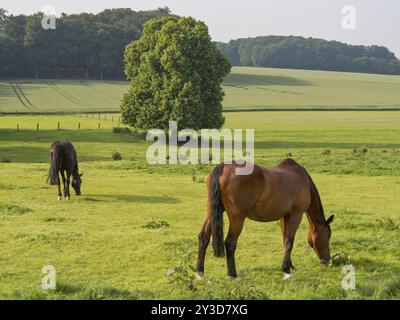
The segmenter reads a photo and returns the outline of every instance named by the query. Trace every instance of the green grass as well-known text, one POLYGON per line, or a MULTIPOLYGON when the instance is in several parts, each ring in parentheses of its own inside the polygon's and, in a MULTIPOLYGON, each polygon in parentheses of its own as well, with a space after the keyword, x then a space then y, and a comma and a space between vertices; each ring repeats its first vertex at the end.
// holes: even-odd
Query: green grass
MULTIPOLYGON (((256 109, 381 109, 389 108, 400 109, 400 76, 395 76, 334 72, 240 67, 234 67, 224 81, 223 85, 226 95, 223 103, 225 110, 256 109)), ((51 112, 84 112, 119 111, 120 102, 123 94, 128 91, 129 83, 125 81, 88 81, 66 80, 20 80, 10 81, 0 80, 0 111, 9 113, 16 112, 40 113, 51 112)))
POLYGON ((128 82, 124 81, 88 81, 66 80, 18 80, 6 82, 3 79, 0 83, 0 110, 3 112, 30 112, 34 113, 57 112, 106 111, 118 111, 122 96, 129 88, 128 82))
POLYGON ((210 247, 206 259, 206 281, 195 281, 193 270, 197 248, 197 236, 202 224, 206 194, 204 179, 211 166, 151 166, 146 163, 145 152, 148 145, 138 134, 112 133, 113 122, 103 119, 98 130, 98 119, 75 116, 40 116, 0 117, 0 279, 0 298, 35 299, 252 299, 400 299, 400 204, 397 200, 400 192, 400 115, 395 112, 255 112, 251 113, 227 113, 226 128, 256 128, 256 163, 270 165, 284 158, 288 152, 309 170, 319 189, 327 215, 335 214, 331 247, 332 254, 340 254, 339 264, 322 267, 306 240, 308 226, 305 218, 298 231, 293 252, 294 278, 283 282, 280 267, 283 257, 282 240, 278 222, 262 223, 247 221, 238 244, 237 265, 242 281, 234 282, 226 278, 226 260, 214 258, 210 247), (82 197, 72 196, 72 201, 57 202, 56 189, 45 184, 49 145, 55 139, 68 139, 75 143, 83 175, 82 197), (53 264, 57 271, 57 290, 41 290, 42 266, 53 264), (356 290, 345 291, 341 288, 342 266, 350 262, 356 269, 356 290), (116 151, 120 152, 123 160, 114 162, 111 155, 116 151), (37 121, 41 123, 41 130, 35 131, 37 121), (58 121, 62 124, 61 130, 55 130, 58 121), (77 130, 77 122, 81 122, 82 130, 77 130), (8 159, 10 163, 2 163, 1 159, 8 159), (329 148, 330 154, 321 155, 329 148), (22 128, 18 133, 16 123, 22 128))
POLYGON ((224 87, 226 94, 224 101, 224 109, 335 109, 361 109, 400 108, 400 77, 380 75, 336 72, 279 69, 235 67, 224 81, 224 87))

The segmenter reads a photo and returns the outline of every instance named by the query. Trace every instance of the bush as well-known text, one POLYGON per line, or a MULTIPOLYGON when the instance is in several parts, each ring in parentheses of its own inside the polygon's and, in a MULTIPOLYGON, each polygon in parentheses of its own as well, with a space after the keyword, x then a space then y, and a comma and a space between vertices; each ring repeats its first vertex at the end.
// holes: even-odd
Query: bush
POLYGON ((323 150, 321 154, 324 155, 330 155, 331 154, 331 150, 330 149, 327 149, 323 150))
POLYGON ((116 161, 122 160, 122 158, 121 154, 117 151, 115 151, 112 155, 112 159, 116 161))
POLYGON ((11 163, 11 159, 4 158, 6 159, 2 159, 1 162, 4 163, 11 163))
POLYGON ((126 134, 131 133, 131 130, 129 128, 125 127, 114 127, 112 130, 113 133, 121 133, 126 134))
POLYGON ((141 226, 142 228, 155 229, 161 228, 164 227, 169 227, 169 223, 165 221, 161 220, 157 220, 153 218, 152 220, 141 226))
POLYGON ((352 148, 354 149, 352 151, 353 155, 358 156, 364 155, 368 153, 368 148, 364 147, 360 148, 352 148))

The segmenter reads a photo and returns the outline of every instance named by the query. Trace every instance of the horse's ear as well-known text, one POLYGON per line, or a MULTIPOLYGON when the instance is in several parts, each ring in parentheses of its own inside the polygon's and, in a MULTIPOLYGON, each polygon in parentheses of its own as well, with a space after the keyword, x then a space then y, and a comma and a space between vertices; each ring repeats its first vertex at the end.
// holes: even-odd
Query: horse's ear
POLYGON ((83 173, 79 174, 80 177, 84 176, 83 175, 83 173))
POLYGON ((331 215, 326 222, 326 225, 328 225, 332 223, 334 219, 334 215, 331 215))

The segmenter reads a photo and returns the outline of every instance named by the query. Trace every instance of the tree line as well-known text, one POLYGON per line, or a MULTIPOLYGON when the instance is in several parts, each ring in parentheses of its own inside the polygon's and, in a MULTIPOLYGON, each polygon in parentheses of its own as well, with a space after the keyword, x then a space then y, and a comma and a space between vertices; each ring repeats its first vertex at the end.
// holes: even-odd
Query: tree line
POLYGON ((263 37, 247 38, 232 40, 228 43, 217 43, 218 47, 229 60, 232 65, 243 66, 302 69, 356 72, 400 75, 400 60, 391 52, 385 47, 373 45, 372 46, 350 45, 336 41, 328 41, 320 39, 299 37, 300 36, 261 36, 263 37))
POLYGON ((156 10, 135 12, 130 9, 108 9, 96 14, 85 13, 68 15, 63 13, 56 20, 56 29, 42 29, 43 12, 30 15, 8 15, 6 10, 0 8, 0 78, 48 78, 125 79, 124 70, 124 54, 125 46, 141 36, 144 22, 154 18, 171 15, 168 8, 160 8, 156 10))
MULTIPOLYGON (((55 30, 44 30, 41 25, 43 14, 39 13, 31 15, 9 15, 5 10, 0 8, 0 78, 54 78, 99 79, 126 79, 124 72, 124 52, 126 45, 141 37, 144 23, 151 19, 166 16, 173 16, 167 7, 149 11, 133 11, 129 9, 108 9, 96 14, 85 13, 68 15, 64 13, 57 18, 55 30)), ((305 69, 358 72, 389 74, 400 74, 400 60, 386 48, 379 46, 363 46, 349 45, 336 41, 290 36, 264 36, 260 37, 233 40, 228 43, 216 43, 219 50, 228 58, 232 65, 247 66, 305 69)))

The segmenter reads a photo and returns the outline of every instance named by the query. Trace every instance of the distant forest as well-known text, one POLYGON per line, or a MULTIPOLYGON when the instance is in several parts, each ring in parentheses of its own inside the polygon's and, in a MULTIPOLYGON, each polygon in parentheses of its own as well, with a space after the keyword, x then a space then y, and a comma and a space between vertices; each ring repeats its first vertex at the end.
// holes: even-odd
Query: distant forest
MULTIPOLYGON (((169 8, 161 8, 151 11, 133 11, 129 9, 108 9, 96 14, 85 13, 68 15, 64 13, 56 20, 56 30, 44 30, 41 25, 43 14, 39 13, 32 15, 9 15, 5 10, 0 8, 0 78, 58 78, 81 79, 126 79, 124 72, 124 47, 141 36, 144 23, 150 19, 171 14, 169 8)), ((218 47, 227 57, 234 66, 246 66, 307 69, 361 72, 389 74, 400 74, 400 61, 387 48, 378 46, 353 46, 334 41, 298 37, 267 36, 254 38, 233 40, 228 43, 217 43, 218 47)))
POLYGON ((233 40, 228 43, 217 43, 219 49, 223 52, 233 65, 238 66, 246 66, 299 69, 338 71, 358 72, 367 73, 389 74, 400 75, 400 60, 391 52, 387 48, 380 46, 372 46, 350 45, 335 41, 328 41, 320 39, 310 38, 306 38, 295 36, 264 36, 262 37, 237 39, 233 40))
POLYGON ((0 78, 63 78, 96 79, 126 79, 124 72, 124 51, 126 45, 140 37, 142 33, 143 24, 150 19, 171 14, 168 8, 160 8, 156 10, 135 12, 130 9, 109 9, 97 14, 84 13, 67 15, 63 13, 56 21, 56 29, 44 30, 41 25, 43 14, 39 13, 32 15, 8 15, 4 9, 0 9, 0 78))

